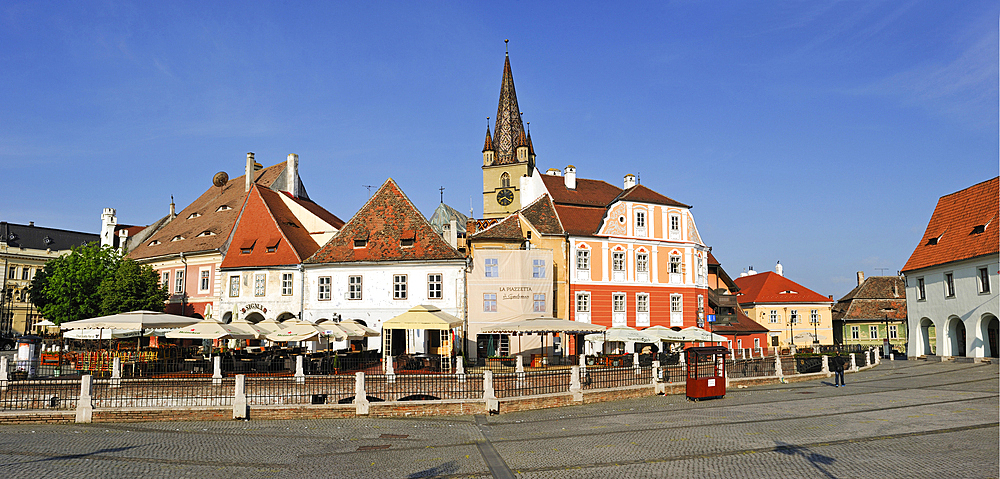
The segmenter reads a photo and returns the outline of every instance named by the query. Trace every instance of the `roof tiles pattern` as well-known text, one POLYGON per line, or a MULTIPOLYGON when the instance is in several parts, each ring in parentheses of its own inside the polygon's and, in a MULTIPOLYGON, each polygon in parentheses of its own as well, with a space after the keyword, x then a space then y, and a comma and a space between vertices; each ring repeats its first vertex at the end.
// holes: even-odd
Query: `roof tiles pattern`
POLYGON ((1000 210, 1000 176, 940 198, 932 215, 923 236, 903 268, 904 272, 1000 252, 1000 219, 997 214, 1000 210))
POLYGON ((783 276, 773 272, 765 272, 734 279, 740 290, 737 301, 740 305, 758 303, 833 303, 829 298, 813 291, 783 276))
POLYGON ((545 194, 529 205, 521 210, 521 214, 540 234, 559 235, 564 234, 564 230, 562 224, 549 195, 545 194))
POLYGON ((621 201, 629 201, 679 207, 690 208, 690 205, 686 205, 656 192, 640 184, 623 191, 617 199, 621 201))
POLYGON ((484 230, 478 232, 472 236, 472 239, 478 240, 483 239, 516 240, 523 240, 523 234, 520 226, 519 215, 514 213, 491 225, 484 230))
POLYGON ((233 244, 240 245, 240 248, 229 248, 221 265, 222 268, 256 267, 298 264, 317 250, 319 246, 288 208, 279 196, 281 193, 254 185, 244 204, 233 234, 233 244))
POLYGON ((867 278, 859 285, 838 301, 832 308, 832 319, 837 320, 879 320, 887 318, 891 320, 904 320, 907 316, 907 312, 905 296, 905 284, 901 278, 893 276, 877 276, 867 278))

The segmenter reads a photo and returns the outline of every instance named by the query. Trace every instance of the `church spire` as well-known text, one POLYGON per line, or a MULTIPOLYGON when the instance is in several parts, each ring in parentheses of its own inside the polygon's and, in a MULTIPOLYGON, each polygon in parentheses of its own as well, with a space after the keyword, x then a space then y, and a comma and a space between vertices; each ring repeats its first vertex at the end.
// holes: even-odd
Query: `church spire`
POLYGON ((494 132, 494 143, 496 150, 496 164, 509 164, 519 162, 515 156, 515 150, 519 143, 520 137, 524 134, 524 130, 516 97, 509 59, 509 55, 506 55, 497 114, 494 132))
POLYGON ((483 153, 483 166, 492 166, 494 162, 494 155, 495 153, 491 134, 489 124, 489 118, 487 118, 486 136, 482 153, 483 153))

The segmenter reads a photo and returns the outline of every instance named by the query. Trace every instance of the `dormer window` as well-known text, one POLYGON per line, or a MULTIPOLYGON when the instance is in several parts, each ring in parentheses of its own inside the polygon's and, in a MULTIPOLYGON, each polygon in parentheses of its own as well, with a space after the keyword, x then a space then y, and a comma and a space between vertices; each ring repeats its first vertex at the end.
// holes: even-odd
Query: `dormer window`
POLYGON ((196 212, 192 213, 186 218, 189 219, 193 219, 202 216, 200 213, 196 212))
POLYGON ((354 248, 366 248, 367 246, 367 239, 365 238, 359 238, 354 240, 354 248))
POLYGON ((929 238, 926 244, 927 245, 934 245, 938 244, 939 241, 943 235, 943 234, 936 237, 929 238))
POLYGON ((49 245, 53 243, 54 241, 51 237, 47 236, 46 235, 43 239, 43 242, 47 245, 49 245))
POLYGON ((985 232, 986 225, 985 224, 983 225, 979 225, 975 226, 970 234, 973 235, 980 234, 985 232))
POLYGON ((400 239, 400 247, 412 247, 415 242, 415 231, 411 230, 406 230, 401 232, 400 239))
POLYGON ((216 211, 218 212, 225 211, 232 209, 230 206, 224 204, 224 205, 219 206, 216 211))
POLYGON ((240 246, 240 254, 248 254, 252 253, 256 240, 254 239, 248 239, 243 242, 240 246))
POLYGON ((784 290, 786 291, 782 291, 778 294, 796 294, 797 292, 793 290, 784 290))
POLYGON ((160 241, 156 240, 154 240, 149 243, 148 242, 148 246, 152 246, 159 245, 160 243, 160 241))
POLYGON ((180 235, 175 235, 171 240, 172 242, 177 241, 179 241, 185 239, 184 237, 180 235))
POLYGON ((268 240, 266 247, 266 253, 275 253, 280 242, 281 238, 279 237, 273 237, 268 240))
POLYGON ((202 237, 215 235, 217 233, 213 233, 215 232, 209 230, 205 230, 197 235, 196 237, 202 237))

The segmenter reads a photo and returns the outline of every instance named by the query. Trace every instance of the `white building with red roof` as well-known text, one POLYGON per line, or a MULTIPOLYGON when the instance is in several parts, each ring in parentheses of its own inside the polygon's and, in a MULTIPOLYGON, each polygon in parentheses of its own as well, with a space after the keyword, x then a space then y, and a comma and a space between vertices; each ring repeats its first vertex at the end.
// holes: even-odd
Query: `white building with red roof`
POLYGON ((767 328, 771 347, 789 349, 793 347, 812 347, 816 339, 822 345, 833 345, 833 336, 831 310, 833 302, 831 297, 824 296, 784 276, 782 266, 778 264, 775 272, 758 273, 752 270, 734 281, 738 288, 737 299, 740 307, 747 316, 767 328))
POLYGON ((921 239, 901 271, 905 276, 909 335, 910 340, 907 350, 908 356, 971 357, 998 357, 998 336, 1000 332, 997 277, 1000 270, 1000 205, 1000 176, 940 198, 921 239))

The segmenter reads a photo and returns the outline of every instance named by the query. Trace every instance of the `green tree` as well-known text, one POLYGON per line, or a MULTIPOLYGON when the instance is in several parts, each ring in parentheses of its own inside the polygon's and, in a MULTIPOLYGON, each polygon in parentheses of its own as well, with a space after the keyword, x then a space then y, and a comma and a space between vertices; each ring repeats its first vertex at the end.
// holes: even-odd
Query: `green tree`
POLYGON ((100 246, 97 242, 73 248, 70 254, 48 261, 42 271, 35 275, 30 287, 31 300, 42 316, 58 324, 65 322, 138 309, 162 311, 167 295, 165 288, 160 286, 155 273, 149 266, 143 266, 124 258, 113 248, 100 246))
POLYGON ((163 311, 165 307, 165 302, 169 295, 165 285, 161 284, 157 274, 149 265, 141 265, 132 259, 122 259, 111 275, 104 278, 98 289, 101 300, 102 314, 106 315, 138 310, 163 311))

